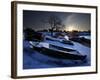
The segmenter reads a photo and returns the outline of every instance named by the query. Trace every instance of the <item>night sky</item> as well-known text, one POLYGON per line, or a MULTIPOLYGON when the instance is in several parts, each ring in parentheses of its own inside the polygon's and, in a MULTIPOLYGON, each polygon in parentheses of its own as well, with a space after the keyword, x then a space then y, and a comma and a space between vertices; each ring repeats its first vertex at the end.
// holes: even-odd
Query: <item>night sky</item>
POLYGON ((23 10, 23 25, 24 29, 27 28, 31 28, 35 30, 37 30, 50 29, 50 23, 49 25, 48 21, 50 17, 50 16, 54 15, 52 16, 56 16, 60 19, 61 19, 62 24, 66 25, 65 26, 64 28, 62 27, 63 30, 69 31, 76 30, 81 31, 85 31, 90 30, 90 25, 91 27, 90 23, 91 25, 90 21, 91 23, 90 19, 91 21, 91 15, 87 13, 77 13, 63 12, 53 12, 49 11, 51 12, 43 11, 37 11, 23 10))

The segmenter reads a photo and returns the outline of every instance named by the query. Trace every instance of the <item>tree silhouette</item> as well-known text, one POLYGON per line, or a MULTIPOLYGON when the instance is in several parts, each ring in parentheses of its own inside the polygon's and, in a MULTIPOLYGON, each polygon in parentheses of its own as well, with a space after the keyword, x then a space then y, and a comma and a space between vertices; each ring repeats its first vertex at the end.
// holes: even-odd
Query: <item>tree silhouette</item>
POLYGON ((55 31, 59 31, 60 29, 64 29, 65 25, 63 24, 61 19, 59 19, 61 18, 55 15, 51 15, 45 20, 40 20, 44 23, 45 27, 48 23, 50 27, 51 28, 47 28, 49 29, 47 30, 51 32, 51 36, 53 36, 53 32, 55 31), (46 25, 45 26, 45 24, 46 24, 46 25))
POLYGON ((48 23, 49 23, 51 28, 50 29, 52 37, 53 35, 54 28, 57 32, 58 31, 62 24, 62 21, 61 20, 58 16, 52 15, 48 18, 48 23))

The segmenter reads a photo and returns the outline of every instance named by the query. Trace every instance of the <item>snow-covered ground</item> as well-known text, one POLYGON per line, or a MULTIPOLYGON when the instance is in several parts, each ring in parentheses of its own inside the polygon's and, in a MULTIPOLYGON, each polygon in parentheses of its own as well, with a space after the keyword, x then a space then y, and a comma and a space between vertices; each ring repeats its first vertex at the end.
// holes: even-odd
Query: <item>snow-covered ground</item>
POLYGON ((28 41, 23 41, 23 69, 28 69, 43 68, 48 68, 63 67, 68 67, 83 66, 90 66, 91 62, 90 64, 91 60, 90 59, 91 53, 90 55, 91 48, 85 46, 79 43, 75 42, 74 43, 73 41, 74 45, 71 45, 63 44, 59 42, 55 41, 45 40, 45 42, 55 45, 61 46, 65 48, 71 48, 76 50, 80 53, 84 55, 87 55, 87 60, 85 62, 72 60, 69 60, 65 59, 67 60, 62 60, 54 58, 49 57, 40 53, 36 51, 31 48, 30 49, 30 45, 28 41))
POLYGON ((83 37, 87 39, 91 40, 91 36, 87 35, 83 36, 81 36, 79 37, 83 37))

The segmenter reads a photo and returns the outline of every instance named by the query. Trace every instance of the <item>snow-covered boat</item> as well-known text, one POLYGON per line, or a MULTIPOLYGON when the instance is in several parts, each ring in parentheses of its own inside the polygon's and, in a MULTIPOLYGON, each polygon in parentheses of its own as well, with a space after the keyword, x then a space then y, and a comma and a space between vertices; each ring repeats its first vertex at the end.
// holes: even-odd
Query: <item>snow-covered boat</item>
POLYGON ((75 45, 71 42, 73 41, 67 40, 64 38, 55 38, 50 36, 46 36, 46 40, 57 41, 61 43, 71 45, 75 45))
POLYGON ((86 46, 91 47, 91 40, 89 39, 87 39, 83 37, 79 37, 77 38, 73 38, 70 40, 77 42, 86 46))
POLYGON ((44 55, 48 55, 47 56, 59 59, 64 59, 77 60, 81 60, 81 61, 85 60, 87 56, 85 55, 80 54, 79 52, 73 49, 64 48, 59 46, 53 45, 47 43, 41 42, 30 42, 31 45, 33 49, 39 52, 44 55))

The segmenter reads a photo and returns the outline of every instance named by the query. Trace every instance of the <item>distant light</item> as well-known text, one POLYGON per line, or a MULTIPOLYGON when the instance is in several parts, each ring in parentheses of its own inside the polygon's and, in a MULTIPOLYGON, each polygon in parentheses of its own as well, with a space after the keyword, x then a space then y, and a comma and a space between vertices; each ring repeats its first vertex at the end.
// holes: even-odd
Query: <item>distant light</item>
POLYGON ((73 26, 68 26, 70 27, 66 27, 65 30, 67 31, 71 31, 75 30, 75 27, 73 26))
POLYGON ((74 27, 73 26, 69 26, 68 29, 68 31, 73 31, 74 29, 74 27))

